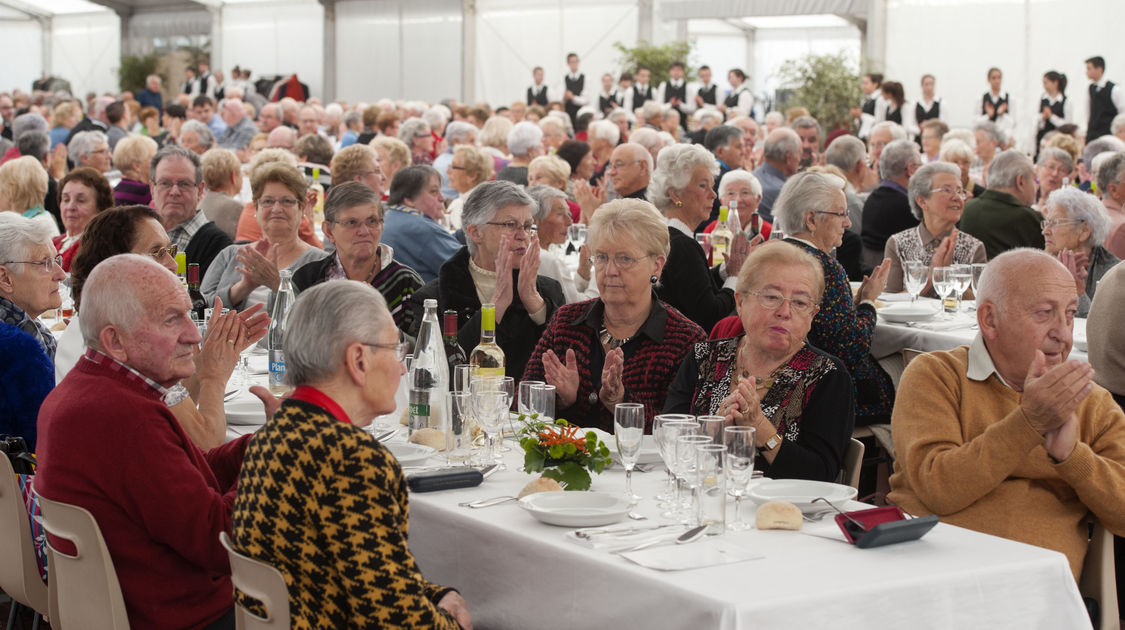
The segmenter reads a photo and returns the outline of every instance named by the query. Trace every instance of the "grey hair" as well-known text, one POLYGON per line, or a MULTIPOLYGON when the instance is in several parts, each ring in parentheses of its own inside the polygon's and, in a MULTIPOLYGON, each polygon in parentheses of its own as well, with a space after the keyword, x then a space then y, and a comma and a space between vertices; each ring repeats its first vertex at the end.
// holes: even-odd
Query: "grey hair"
POLYGON ((916 198, 928 198, 932 193, 934 176, 943 173, 953 175, 960 184, 961 178, 961 172, 959 167, 950 163, 937 161, 925 164, 916 171, 909 181, 908 193, 910 208, 914 217, 920 221, 923 219, 923 212, 916 198))
POLYGON ((108 138, 105 133, 97 130, 81 131, 74 135, 67 147, 68 157, 74 164, 79 165, 81 157, 88 155, 94 151, 96 146, 102 143, 108 143, 108 138))
POLYGON ((445 113, 441 108, 435 107, 429 107, 422 115, 422 119, 429 125, 431 129, 435 129, 444 126, 448 119, 445 113))
POLYGON ((907 134, 904 127, 901 125, 892 121, 884 121, 874 125, 871 129, 868 137, 877 131, 885 129, 889 130, 893 141, 903 140, 907 140, 907 134))
MULTIPOLYGON (((462 225, 483 225, 492 220, 499 209, 515 205, 528 207, 534 209, 536 202, 522 187, 509 181, 499 180, 491 180, 480 184, 472 190, 472 194, 465 200, 462 210, 462 225)), ((477 246, 471 238, 466 238, 466 244, 471 255, 476 253, 477 246)))
POLYGON ((558 199, 567 200, 566 193, 554 187, 543 185, 538 185, 527 188, 527 192, 535 201, 535 205, 533 209, 532 217, 534 221, 539 222, 548 216, 552 208, 553 200, 558 199))
POLYGON ((1109 151, 1116 152, 1125 151, 1125 142, 1114 136, 1101 136, 1087 144, 1081 155, 1081 161, 1089 167, 1094 157, 1101 153, 1109 151))
POLYGON ((780 112, 775 110, 767 113, 764 118, 764 122, 768 124, 772 121, 779 126, 784 124, 785 120, 785 116, 780 112))
POLYGON ((1058 260, 1043 250, 1025 247, 1021 247, 1006 251, 989 261, 980 277, 976 293, 978 306, 986 301, 996 306, 1002 311, 1006 310, 1012 291, 1028 273, 1028 269, 1035 263, 1054 265, 1066 270, 1058 260))
POLYGON ((350 128, 353 124, 362 123, 362 115, 359 111, 352 110, 344 114, 342 119, 345 125, 350 128))
POLYGON ((195 173, 195 185, 202 183, 202 167, 200 157, 194 152, 186 148, 176 145, 167 145, 159 150, 152 159, 150 164, 150 180, 155 186, 156 180, 156 171, 159 163, 165 159, 173 157, 179 157, 190 161, 194 167, 195 173))
POLYGON ((88 275, 82 288, 80 328, 86 347, 101 349, 99 334, 106 326, 113 325, 127 330, 135 328, 144 316, 145 306, 143 296, 151 288, 145 283, 139 283, 132 272, 141 267, 151 267, 155 273, 172 274, 150 256, 129 253, 112 256, 97 264, 88 275))
POLYGON ((775 162, 784 162, 789 154, 799 154, 801 150, 801 141, 799 136, 792 129, 780 127, 774 131, 782 133, 771 133, 773 141, 768 135, 764 145, 764 156, 765 160, 775 162))
POLYGON ((958 138, 948 138, 948 133, 942 142, 939 156, 939 160, 949 162, 958 159, 965 159, 971 161, 975 160, 976 156, 972 147, 966 142, 958 138))
POLYGON ((462 121, 452 121, 445 127, 445 138, 452 143, 454 141, 460 141, 464 140, 471 135, 475 136, 477 133, 477 128, 470 123, 462 121))
POLYGON ((1005 137, 1003 133, 996 124, 990 121, 980 121, 973 125, 973 131, 981 131, 991 140, 999 146, 1003 145, 1005 141, 1005 137))
POLYGON ((651 152, 655 149, 658 153, 663 146, 663 142, 658 131, 649 127, 644 127, 635 130, 630 134, 629 143, 639 144, 647 150, 651 152))
POLYGON ((682 190, 688 186, 695 168, 700 166, 704 167, 714 176, 718 175, 719 167, 713 154, 700 145, 680 144, 663 149, 659 155, 656 168, 647 191, 648 200, 664 215, 674 206, 669 194, 669 190, 682 190))
POLYGON ((725 124, 717 126, 706 132, 704 139, 704 147, 713 154, 720 149, 725 149, 729 147, 733 140, 744 137, 745 133, 741 128, 728 124, 725 124))
POLYGON ((866 160, 866 147, 863 141, 854 136, 844 135, 834 139, 825 151, 825 163, 837 167, 846 173, 851 172, 857 163, 866 160))
POLYGON ((559 133, 566 134, 566 124, 556 116, 545 116, 538 123, 539 127, 545 132, 549 126, 551 127, 559 133))
POLYGON ((1016 184, 1017 178, 1021 175, 1025 175, 1030 178, 1034 178, 1034 168, 1030 158, 1020 152, 1012 149, 999 152, 993 159, 988 170, 988 188, 1013 188, 1016 184))
POLYGON ((50 139, 47 131, 28 131, 19 136, 16 144, 21 155, 26 156, 31 156, 40 161, 46 158, 50 144, 50 139))
POLYGON ((534 147, 542 145, 543 132, 539 125, 528 121, 521 121, 513 126, 508 135, 506 144, 511 155, 520 157, 527 156, 534 147))
POLYGON ((49 128, 47 120, 38 113, 29 112, 16 117, 12 123, 12 137, 13 141, 18 141, 21 136, 26 133, 38 131, 47 132, 49 128))
POLYGON ((591 140, 598 139, 605 140, 612 145, 617 145, 620 140, 620 129, 613 123, 608 120, 600 120, 589 123, 588 131, 588 138, 591 140))
POLYGON ((711 121, 723 122, 723 114, 716 109, 710 108, 704 108, 699 111, 696 117, 700 124, 711 121))
POLYGON ((919 164, 921 160, 919 148, 916 144, 908 140, 895 140, 885 146, 880 156, 879 171, 884 179, 894 179, 906 175, 911 165, 919 164))
POLYGON ((729 185, 736 182, 745 182, 750 186, 753 194, 758 197, 762 197, 762 187, 760 181, 750 172, 740 168, 731 170, 722 176, 718 189, 718 195, 720 198, 724 196, 729 185))
POLYGON ((662 104, 654 100, 648 100, 640 108, 646 122, 649 122, 663 117, 664 109, 662 104))
POLYGON ((50 226, 41 221, 37 221, 23 217, 19 213, 3 211, 0 215, 0 261, 14 261, 27 260, 32 246, 38 244, 50 244, 52 237, 50 226))
POLYGON ((1037 163, 1038 166, 1042 166, 1052 159, 1062 164, 1068 173, 1074 169, 1074 161, 1070 154, 1058 147, 1047 147, 1041 151, 1037 163))
POLYGON ((807 213, 830 207, 837 193, 844 190, 846 182, 837 176, 828 173, 804 171, 789 177, 783 186, 773 206, 774 225, 786 235, 791 235, 806 232, 805 217, 807 213))
POLYGON ((409 147, 413 147, 413 138, 421 133, 430 133, 430 125, 424 120, 420 118, 411 118, 401 123, 397 138, 409 147))
POLYGON ((803 115, 795 118, 790 126, 794 129, 816 128, 818 137, 821 135, 822 129, 820 123, 814 118, 811 116, 803 115))
POLYGON ((1107 157, 1101 164, 1098 170, 1096 180, 1098 190, 1103 196, 1108 194, 1108 187, 1115 182, 1120 182, 1125 171, 1125 152, 1115 152, 1107 157))
POLYGON ((1103 245, 1109 229, 1110 220, 1102 202, 1092 195, 1072 186, 1063 186, 1048 195, 1044 209, 1057 205, 1066 210, 1070 218, 1083 221, 1091 230, 1090 237, 1085 244, 1091 247, 1097 247, 1103 245))
POLYGON ((324 202, 324 220, 333 223, 340 212, 356 206, 372 204, 378 208, 380 218, 385 214, 379 195, 363 182, 353 181, 332 186, 324 202))
POLYGON ((215 143, 214 135, 208 125, 198 120, 188 120, 181 126, 181 135, 185 132, 193 132, 198 135, 200 143, 209 149, 213 147, 215 143))
POLYGON ((1111 123, 1110 130, 1112 135, 1115 136, 1125 127, 1125 112, 1119 114, 1113 118, 1111 123))
POLYGON ((369 284, 357 281, 340 279, 327 281, 301 292, 287 318, 283 344, 286 363, 285 383, 292 386, 321 383, 329 380, 340 370, 347 346, 356 342, 368 344, 378 343, 383 329, 395 326, 383 296, 369 284))

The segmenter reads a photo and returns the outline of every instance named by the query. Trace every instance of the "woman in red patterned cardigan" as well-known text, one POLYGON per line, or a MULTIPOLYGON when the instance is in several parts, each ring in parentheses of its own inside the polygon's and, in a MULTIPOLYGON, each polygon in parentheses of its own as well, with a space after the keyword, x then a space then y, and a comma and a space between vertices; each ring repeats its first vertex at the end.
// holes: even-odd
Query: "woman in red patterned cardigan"
POLYGON ((613 431, 613 409, 618 402, 638 402, 645 406, 646 432, 651 432, 652 418, 663 409, 667 391, 684 357, 693 344, 704 340, 706 335, 699 326, 657 298, 652 287, 659 278, 669 250, 669 235, 663 218, 650 203, 633 199, 618 199, 599 208, 590 223, 588 238, 600 298, 561 306, 540 339, 525 369, 523 380, 543 380, 556 387, 556 415, 576 424, 613 431))

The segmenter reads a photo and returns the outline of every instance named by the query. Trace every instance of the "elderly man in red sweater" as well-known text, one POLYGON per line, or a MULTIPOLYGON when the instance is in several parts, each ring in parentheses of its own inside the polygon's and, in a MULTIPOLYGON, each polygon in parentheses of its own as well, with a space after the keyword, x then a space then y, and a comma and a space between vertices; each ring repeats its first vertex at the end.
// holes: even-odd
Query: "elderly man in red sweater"
POLYGON ((88 352, 43 403, 39 417, 39 470, 34 486, 43 497, 84 507, 94 515, 114 562, 132 628, 233 629, 233 595, 228 558, 218 539, 219 532, 229 530, 237 480, 247 440, 243 438, 204 453, 193 444, 163 400, 166 389, 194 372, 193 352, 201 337, 190 317, 191 300, 174 275, 149 257, 130 254, 111 257, 94 268, 83 288, 81 328, 88 352))
POLYGON ((1076 578, 1080 574, 1087 546, 1086 517, 1091 513, 1116 535, 1125 535, 1125 417, 1107 390, 1092 382, 1093 368, 1078 360, 1068 360, 1077 301, 1072 277, 1063 265, 1041 250, 1021 248, 1006 252, 989 263, 980 282, 977 317, 980 333, 970 346, 924 355, 912 362, 902 377, 891 421, 897 456, 889 499, 913 515, 937 514, 946 522, 1065 553, 1076 578))

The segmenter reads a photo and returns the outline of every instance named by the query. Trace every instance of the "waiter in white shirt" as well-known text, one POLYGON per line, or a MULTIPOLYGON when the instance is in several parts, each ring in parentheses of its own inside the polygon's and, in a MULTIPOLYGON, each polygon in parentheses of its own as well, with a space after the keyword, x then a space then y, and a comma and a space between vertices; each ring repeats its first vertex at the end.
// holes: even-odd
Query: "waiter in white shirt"
POLYGON ((685 69, 683 63, 679 61, 673 61, 669 68, 669 79, 661 83, 658 89, 657 100, 678 111, 680 115, 680 125, 686 132, 688 115, 696 110, 694 94, 689 94, 689 87, 685 79, 685 69))
POLYGON ((587 104, 588 100, 584 94, 586 80, 584 74, 579 72, 579 59, 576 53, 572 52, 567 55, 566 61, 569 71, 564 78, 563 92, 565 109, 573 124, 576 124, 577 113, 579 109, 587 104))

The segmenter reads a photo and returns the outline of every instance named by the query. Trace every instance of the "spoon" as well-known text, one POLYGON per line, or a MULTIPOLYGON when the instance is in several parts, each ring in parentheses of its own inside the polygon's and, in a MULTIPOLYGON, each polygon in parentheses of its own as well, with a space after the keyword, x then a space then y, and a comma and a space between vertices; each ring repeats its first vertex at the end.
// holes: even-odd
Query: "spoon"
MULTIPOLYGON (((693 542, 705 534, 709 526, 707 525, 699 525, 688 530, 674 540, 675 544, 687 544, 693 542)), ((650 540, 630 548, 613 553, 626 553, 636 551, 655 546, 673 542, 665 538, 659 538, 650 540)))
POLYGON ((475 509, 489 507, 517 500, 517 497, 511 496, 500 496, 491 498, 459 503, 459 507, 465 507, 475 509))

